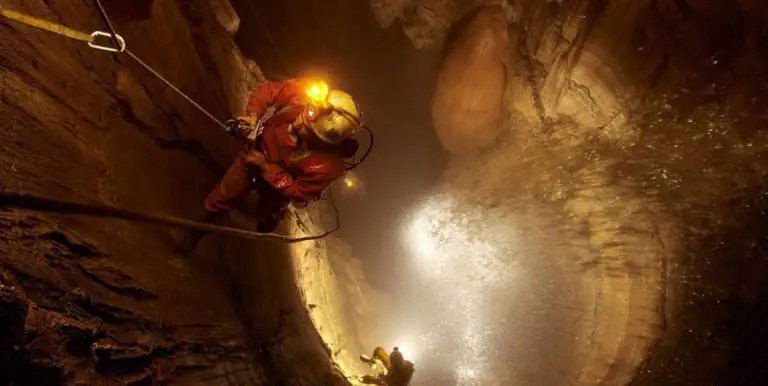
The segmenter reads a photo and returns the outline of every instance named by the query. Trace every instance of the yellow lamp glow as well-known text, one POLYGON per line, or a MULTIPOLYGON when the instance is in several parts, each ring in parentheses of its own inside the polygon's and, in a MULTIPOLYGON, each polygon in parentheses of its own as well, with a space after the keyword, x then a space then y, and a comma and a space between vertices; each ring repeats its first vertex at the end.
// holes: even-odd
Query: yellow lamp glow
POLYGON ((325 82, 319 81, 312 84, 306 91, 307 95, 315 102, 319 102, 321 103, 325 102, 329 92, 329 87, 325 82))
POLYGON ((354 197, 358 196, 365 195, 365 184, 363 180, 358 177, 355 173, 350 171, 345 174, 343 178, 341 178, 339 182, 341 185, 340 193, 345 197, 354 197))

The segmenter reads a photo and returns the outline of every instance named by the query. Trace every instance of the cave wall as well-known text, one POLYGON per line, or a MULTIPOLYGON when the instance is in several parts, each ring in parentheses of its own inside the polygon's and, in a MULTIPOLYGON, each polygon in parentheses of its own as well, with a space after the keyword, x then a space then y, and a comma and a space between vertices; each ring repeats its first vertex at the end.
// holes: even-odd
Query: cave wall
MULTIPOLYGON (((189 260, 179 257, 168 229, 126 222, 35 213, 4 208, 0 214, 0 299, 2 376, 24 384, 55 384, 64 379, 89 384, 128 384, 142 380, 186 384, 275 384, 275 379, 292 380, 333 378, 333 368, 313 326, 302 322, 307 316, 294 284, 288 250, 251 243, 232 248, 238 241, 209 238, 189 260), (293 340, 289 347, 279 345, 283 336, 310 336, 310 340, 293 340), (284 321, 282 310, 292 305, 294 317, 284 321), (263 274, 258 286, 247 286, 263 274)), ((237 152, 237 147, 220 128, 125 55, 97 52, 83 44, 2 20, 0 29, 0 185, 4 190, 93 203, 102 203, 182 217, 196 216, 206 195, 237 152)), ((257 65, 243 57, 231 39, 240 22, 227 0, 148 1, 104 1, 118 31, 127 41, 128 48, 220 119, 242 113, 247 92, 264 79, 257 65)), ((92 3, 66 0, 57 2, 1 0, 1 6, 84 30, 105 29, 92 3)))
MULTIPOLYGON (((747 334, 729 330, 731 324, 758 323, 764 287, 757 284, 766 262, 762 238, 745 224, 764 223, 766 158, 764 96, 766 52, 757 42, 765 35, 765 12, 760 2, 672 1, 517 1, 506 2, 509 12, 510 65, 506 100, 509 111, 506 135, 500 137, 493 148, 452 161, 438 190, 454 195, 464 213, 517 213, 520 205, 550 211, 551 222, 523 213, 523 227, 533 233, 561 235, 544 261, 564 273, 563 286, 576 285, 577 300, 564 306, 564 318, 575 317, 574 325, 558 332, 574 336, 572 363, 548 361, 519 382, 533 384, 554 365, 566 367, 560 384, 732 384, 734 373, 747 385, 759 375, 755 365, 765 354, 754 354, 745 366, 726 358, 737 353, 747 334), (736 260, 750 268, 733 268, 736 260), (740 228, 742 240, 732 235, 740 228)), ((418 48, 437 50, 448 49, 450 28, 482 2, 446 1, 371 1, 383 26, 398 20, 418 48)), ((524 337, 544 353, 552 352, 552 340, 524 337)), ((478 223, 473 226, 480 230, 493 225, 478 223)), ((518 315, 522 326, 528 319, 518 315)))
MULTIPOLYGON (((590 242, 599 265, 623 260, 628 295, 596 302, 596 315, 602 314, 600 307, 621 304, 629 313, 626 321, 606 315, 601 345, 623 335, 612 360, 603 348, 594 347, 581 375, 582 383, 600 380, 606 384, 623 384, 634 378, 637 383, 666 384, 711 382, 727 370, 715 365, 692 371, 696 358, 717 357, 722 361, 725 354, 692 354, 708 350, 692 344, 686 334, 708 336, 730 311, 725 307, 694 316, 681 316, 714 299, 700 293, 729 293, 735 288, 715 278, 707 265, 747 259, 760 247, 737 247, 704 259, 701 250, 716 247, 710 238, 718 239, 736 225, 722 219, 748 223, 754 221, 754 206, 763 207, 760 191, 766 171, 764 141, 757 139, 764 130, 766 117, 759 107, 764 101, 761 82, 753 81, 765 77, 765 50, 754 44, 766 32, 761 14, 742 9, 736 2, 708 12, 684 2, 606 2, 564 2, 532 13, 534 20, 549 19, 548 25, 534 21, 510 28, 520 39, 519 54, 532 60, 518 69, 521 80, 511 87, 516 102, 511 112, 512 130, 517 141, 530 134, 567 141, 553 147, 573 151, 599 166, 583 166, 596 173, 589 181, 571 182, 566 211, 590 224, 590 242), (578 208, 585 198, 600 208, 588 214, 578 208), (691 277, 706 277, 703 284, 695 284, 691 277), (594 183, 603 184, 610 192, 595 188, 594 183), (642 372, 630 370, 642 362, 642 372)), ((613 272, 602 277, 602 283, 620 282, 613 272)), ((577 157, 570 155, 559 162, 570 166, 577 157)), ((760 238, 745 231, 744 238, 754 242, 760 238)), ((601 296, 622 292, 606 291, 601 296)))
POLYGON ((493 6, 482 8, 467 17, 466 26, 462 26, 463 30, 450 45, 444 59, 437 81, 437 87, 432 98, 432 121, 435 131, 444 147, 454 154, 469 154, 492 145, 502 130, 502 119, 505 106, 503 99, 506 88, 508 57, 508 29, 506 16, 503 7, 493 6))
MULTIPOLYGON (((354 256, 352 249, 342 238, 331 236, 321 240, 297 244, 290 247, 290 253, 293 258, 293 269, 294 279, 300 289, 302 303, 309 311, 308 321, 316 330, 339 371, 353 384, 359 384, 358 376, 369 373, 371 369, 359 360, 359 355, 367 354, 382 342, 390 342, 397 333, 390 311, 393 305, 390 296, 371 286, 362 267, 362 262, 354 256)), ((320 234, 335 226, 335 211, 328 202, 324 201, 306 209, 296 211, 291 223, 294 237, 303 237, 320 234)))

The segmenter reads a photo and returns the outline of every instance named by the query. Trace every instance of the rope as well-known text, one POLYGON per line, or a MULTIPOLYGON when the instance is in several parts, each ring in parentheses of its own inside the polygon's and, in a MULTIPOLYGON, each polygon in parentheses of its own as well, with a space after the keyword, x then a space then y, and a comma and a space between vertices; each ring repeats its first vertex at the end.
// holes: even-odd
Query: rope
MULTIPOLYGON (((145 69, 158 79, 181 96, 188 102, 204 114, 215 123, 226 130, 227 126, 185 93, 169 81, 162 75, 147 64, 136 55, 129 50, 125 49, 125 53, 145 69)), ((118 35, 107 13, 100 0, 95 0, 100 16, 103 21, 107 26, 111 34, 110 36, 114 45, 119 46, 118 35)))
MULTIPOLYGON (((340 229, 339 212, 329 190, 329 198, 336 215, 336 224, 334 228, 319 235, 293 238, 275 233, 262 233, 210 224, 203 223, 177 218, 119 208, 113 206, 85 204, 51 199, 22 194, 0 192, 0 207, 3 206, 57 213, 79 214, 90 216, 137 221, 201 231, 255 239, 273 239, 288 243, 296 243, 321 239, 340 229)), ((109 29, 109 34, 99 31, 89 34, 69 28, 60 24, 40 19, 0 7, 0 15, 8 19, 76 40, 88 43, 91 48, 112 52, 124 52, 150 73, 181 96, 218 125, 226 130, 227 126, 132 52, 127 49, 123 38, 116 31, 100 0, 95 0, 100 16, 109 29), (115 47, 108 47, 95 44, 94 41, 97 36, 109 36, 115 47)), ((283 59, 283 64, 288 66, 283 59)))
MULTIPOLYGON (((150 66, 143 61, 129 50, 125 49, 126 53, 149 72, 188 101, 190 103, 206 115, 213 121, 223 128, 228 130, 228 127, 169 81, 150 66)), ((298 239, 286 239, 289 240, 295 240, 304 241, 321 239, 339 230, 340 228, 340 213, 333 197, 331 186, 328 190, 328 197, 335 214, 335 224, 334 228, 319 235, 306 237, 298 239)), ((97 4, 102 18, 112 33, 113 42, 118 40, 114 38, 118 36, 113 26, 107 13, 101 3, 101 0, 94 0, 97 4)), ((286 70, 290 72, 290 68, 285 60, 271 35, 265 27, 264 31, 277 52, 286 70)), ((260 127, 269 117, 263 115, 260 119, 260 127)), ((363 158, 366 158, 370 151, 370 147, 363 158)), ((251 5, 254 9, 256 13, 255 6, 251 5)))
POLYGON ((101 0, 95 0, 100 15, 103 21, 107 26, 111 34, 111 39, 116 48, 118 48, 121 46, 119 41, 117 37, 118 35, 115 30, 106 12, 106 11, 101 2, 101 0))
POLYGON ((255 3, 256 2, 248 1, 248 3, 254 15, 257 20, 257 24, 261 27, 262 31, 264 32, 275 51, 279 60, 287 73, 287 76, 291 77, 294 73, 288 63, 278 46, 273 36, 267 28, 265 23, 262 22, 262 19, 255 3))
POLYGON ((0 7, 0 15, 10 20, 76 40, 88 43, 93 48, 111 52, 124 52, 150 73, 174 91, 180 95, 188 102, 204 114, 219 126, 226 129, 226 125, 207 110, 197 103, 185 93, 169 81, 162 75, 129 50, 127 50, 123 38, 117 34, 100 0, 95 0, 100 15, 109 29, 110 33, 106 33, 99 31, 89 34, 52 22, 44 20, 0 7), (97 36, 108 36, 113 43, 115 48, 98 45, 93 42, 97 36))
POLYGON ((186 94, 151 67, 143 61, 131 51, 126 49, 125 53, 129 56, 154 76, 161 81, 167 86, 183 97, 186 100, 218 125, 226 130, 227 126, 186 94))
POLYGON ((4 192, 0 192, 0 208, 7 207, 53 213, 81 215, 104 218, 110 218, 149 223, 159 225, 183 228, 190 230, 221 234, 251 239, 271 239, 291 244, 321 239, 336 231, 339 227, 338 222, 338 211, 336 216, 337 224, 335 228, 318 235, 294 238, 276 233, 262 233, 235 228, 205 223, 197 222, 179 218, 120 208, 103 204, 88 204, 45 198, 27 194, 4 192))

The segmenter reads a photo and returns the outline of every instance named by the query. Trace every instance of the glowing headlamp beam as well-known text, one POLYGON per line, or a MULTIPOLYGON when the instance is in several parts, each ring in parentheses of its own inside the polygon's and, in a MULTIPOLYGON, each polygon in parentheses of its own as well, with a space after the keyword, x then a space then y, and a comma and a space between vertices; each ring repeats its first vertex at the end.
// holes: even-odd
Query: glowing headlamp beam
POLYGON ((329 92, 329 86, 324 82, 321 81, 313 83, 308 89, 307 87, 306 93, 311 100, 315 102, 321 103, 325 102, 328 96, 329 92))

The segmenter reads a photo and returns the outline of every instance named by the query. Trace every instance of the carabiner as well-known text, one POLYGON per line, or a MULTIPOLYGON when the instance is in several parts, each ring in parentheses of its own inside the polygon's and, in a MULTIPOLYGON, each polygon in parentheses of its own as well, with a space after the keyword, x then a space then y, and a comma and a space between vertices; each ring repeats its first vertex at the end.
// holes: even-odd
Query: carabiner
POLYGON ((116 38, 119 44, 119 48, 117 48, 95 44, 94 42, 97 37, 112 37, 112 35, 108 33, 100 31, 96 31, 91 34, 91 41, 88 42, 88 45, 92 48, 104 51, 120 53, 125 51, 126 45, 123 37, 119 35, 115 35, 116 38))

